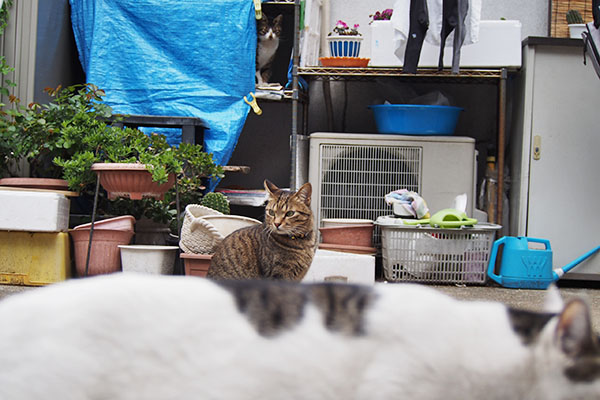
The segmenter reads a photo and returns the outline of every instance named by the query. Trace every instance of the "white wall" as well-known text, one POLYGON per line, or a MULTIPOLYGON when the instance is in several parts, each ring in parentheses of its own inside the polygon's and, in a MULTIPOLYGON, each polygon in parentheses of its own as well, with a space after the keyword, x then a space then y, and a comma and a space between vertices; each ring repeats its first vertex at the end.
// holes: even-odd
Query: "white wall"
MULTIPOLYGON (((482 0, 482 19, 486 20, 503 18, 511 20, 516 19, 522 22, 522 38, 530 36, 546 36, 548 32, 548 0, 482 0)), ((330 12, 329 23, 324 28, 324 35, 331 31, 337 20, 342 20, 351 26, 357 22, 360 26, 359 30, 364 36, 361 52, 361 56, 366 57, 370 54, 370 42, 369 15, 387 8, 393 8, 395 0, 330 0, 330 12)))

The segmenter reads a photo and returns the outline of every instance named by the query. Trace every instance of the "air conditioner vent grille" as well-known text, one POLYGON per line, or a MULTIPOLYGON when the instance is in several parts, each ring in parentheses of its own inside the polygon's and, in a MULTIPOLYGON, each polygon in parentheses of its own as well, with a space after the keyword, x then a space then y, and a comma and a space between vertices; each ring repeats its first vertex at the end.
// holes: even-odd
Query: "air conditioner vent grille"
POLYGON ((391 208, 384 202, 384 196, 391 191, 403 188, 420 193, 423 150, 418 146, 387 146, 340 144, 323 144, 320 148, 320 170, 321 177, 320 204, 318 220, 325 218, 355 218, 376 220, 377 216, 391 214, 391 208))

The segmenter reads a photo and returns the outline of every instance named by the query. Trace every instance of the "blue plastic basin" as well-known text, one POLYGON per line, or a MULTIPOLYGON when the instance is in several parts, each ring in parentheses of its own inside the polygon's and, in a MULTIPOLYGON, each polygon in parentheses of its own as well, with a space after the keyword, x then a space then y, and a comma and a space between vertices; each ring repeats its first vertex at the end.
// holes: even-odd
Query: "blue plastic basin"
POLYGON ((373 111, 378 132, 385 134, 428 135, 453 135, 460 113, 464 108, 451 106, 429 105, 395 104, 386 104, 384 105, 372 105, 368 107, 373 111))

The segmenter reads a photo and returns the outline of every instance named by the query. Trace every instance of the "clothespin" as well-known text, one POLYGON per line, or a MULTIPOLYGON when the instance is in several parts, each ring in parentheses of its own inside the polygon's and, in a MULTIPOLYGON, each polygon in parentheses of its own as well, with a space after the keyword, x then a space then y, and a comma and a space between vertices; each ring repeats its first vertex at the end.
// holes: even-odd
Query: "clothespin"
POLYGON ((262 19, 262 15, 261 0, 253 0, 255 8, 255 18, 258 20, 262 19))
POLYGON ((258 105, 256 101, 256 98, 253 92, 250 92, 249 94, 252 98, 253 99, 249 101, 246 96, 243 97, 244 101, 250 106, 251 106, 256 115, 260 115, 262 114, 262 110, 261 109, 258 105))

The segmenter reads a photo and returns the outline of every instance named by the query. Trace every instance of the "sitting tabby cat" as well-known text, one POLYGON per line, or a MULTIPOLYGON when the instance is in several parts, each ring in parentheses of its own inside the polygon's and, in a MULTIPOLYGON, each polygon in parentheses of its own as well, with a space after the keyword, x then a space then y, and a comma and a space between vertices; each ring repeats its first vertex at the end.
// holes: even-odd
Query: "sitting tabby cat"
POLYGON ((408 284, 379 284, 369 287, 340 284, 303 284, 267 281, 213 281, 202 278, 115 273, 111 275, 67 281, 0 300, 0 399, 15 400, 59 399, 64 400, 95 399, 207 399, 216 400, 247 399, 275 400, 288 399, 533 400, 600 399, 600 351, 597 337, 593 335, 587 305, 579 300, 570 301, 560 314, 536 313, 511 309, 499 303, 455 300, 430 288, 408 284))
POLYGON ((257 42, 256 65, 256 80, 259 85, 268 83, 272 73, 271 68, 279 43, 282 27, 282 22, 283 16, 280 14, 271 21, 269 19, 263 12, 262 18, 257 21, 257 42))
POLYGON ((311 264, 317 245, 313 216, 310 206, 312 189, 310 183, 306 183, 295 193, 280 189, 266 179, 264 184, 269 196, 265 211, 264 223, 241 229, 227 236, 215 249, 208 274, 208 278, 227 279, 250 279, 267 278, 300 281, 306 274, 311 264))

